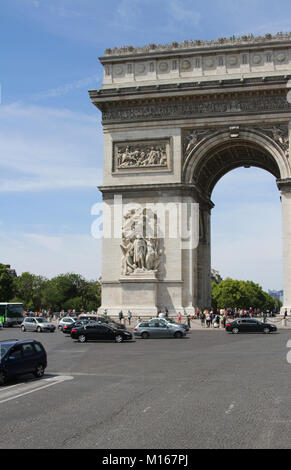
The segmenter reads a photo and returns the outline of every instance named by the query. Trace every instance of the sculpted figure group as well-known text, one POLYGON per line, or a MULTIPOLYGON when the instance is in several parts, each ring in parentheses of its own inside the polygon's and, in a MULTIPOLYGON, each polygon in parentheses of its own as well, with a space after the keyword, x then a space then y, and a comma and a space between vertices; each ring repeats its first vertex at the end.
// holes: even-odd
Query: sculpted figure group
POLYGON ((133 147, 127 146, 118 148, 117 153, 117 168, 138 167, 146 167, 163 166, 167 166, 167 157, 166 146, 157 145, 155 146, 153 145, 149 147, 133 147))
POLYGON ((140 211, 133 211, 125 217, 125 222, 122 235, 122 244, 120 245, 123 253, 122 260, 122 275, 128 275, 140 272, 157 272, 159 268, 161 260, 162 251, 160 247, 160 240, 150 234, 148 236, 144 236, 144 224, 146 217, 142 210, 140 211))

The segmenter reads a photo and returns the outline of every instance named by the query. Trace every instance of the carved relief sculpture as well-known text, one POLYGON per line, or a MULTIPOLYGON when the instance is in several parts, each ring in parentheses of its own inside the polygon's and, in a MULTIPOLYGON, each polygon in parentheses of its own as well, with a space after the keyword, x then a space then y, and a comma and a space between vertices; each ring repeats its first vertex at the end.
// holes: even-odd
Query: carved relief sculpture
POLYGON ((114 146, 114 170, 131 169, 157 168, 168 169, 170 165, 170 146, 168 141, 159 141, 161 142, 153 141, 149 142, 116 143, 114 146))
POLYGON ((129 211, 124 217, 124 221, 122 233, 122 241, 121 245, 122 255, 122 275, 127 276, 132 274, 145 273, 157 273, 160 265, 162 252, 160 239, 156 238, 157 228, 157 217, 152 211, 140 208, 129 211))
POLYGON ((261 128, 261 130, 272 138, 279 146, 282 150, 287 159, 288 157, 289 159, 289 137, 288 126, 286 125, 276 125, 278 126, 274 126, 261 128))

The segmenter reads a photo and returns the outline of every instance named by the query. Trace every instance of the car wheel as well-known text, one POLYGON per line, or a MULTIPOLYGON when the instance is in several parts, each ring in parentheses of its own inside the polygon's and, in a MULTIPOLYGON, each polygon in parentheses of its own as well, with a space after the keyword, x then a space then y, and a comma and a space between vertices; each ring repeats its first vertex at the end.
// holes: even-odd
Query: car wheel
POLYGON ((177 338, 182 338, 182 336, 183 336, 181 332, 177 331, 179 332, 175 332, 174 337, 177 338))
POLYGON ((26 330, 24 326, 21 326, 21 331, 23 332, 27 331, 26 330))
POLYGON ((41 331, 41 327, 38 326, 36 330, 39 334, 41 331))
POLYGON ((270 333, 270 329, 267 327, 266 326, 263 330, 264 333, 266 334, 270 333))
POLYGON ((141 334, 141 338, 144 339, 148 339, 149 337, 149 333, 148 332, 144 332, 141 334))
POLYGON ((238 334, 239 333, 239 329, 236 327, 235 326, 232 330, 233 335, 234 334, 238 334))
POLYGON ((78 337, 78 341, 81 343, 85 343, 87 341, 86 336, 82 334, 83 335, 79 335, 78 337))
POLYGON ((0 371, 0 386, 4 385, 6 383, 7 379, 5 373, 2 371, 0 371))
POLYGON ((36 368, 34 372, 33 371, 33 375, 37 378, 41 378, 44 374, 44 368, 42 364, 39 364, 36 368))
POLYGON ((123 342, 123 338, 122 335, 117 335, 115 338, 115 342, 119 343, 123 342))

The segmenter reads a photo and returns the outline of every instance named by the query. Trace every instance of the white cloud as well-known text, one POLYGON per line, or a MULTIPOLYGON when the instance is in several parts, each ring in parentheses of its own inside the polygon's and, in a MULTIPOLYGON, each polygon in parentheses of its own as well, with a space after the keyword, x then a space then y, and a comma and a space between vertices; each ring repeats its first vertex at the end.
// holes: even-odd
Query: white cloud
POLYGON ((191 24, 192 26, 196 26, 200 23, 201 14, 193 9, 193 2, 189 2, 184 0, 170 0, 169 5, 169 12, 173 19, 186 24, 191 24))
POLYGON ((70 272, 78 273, 89 279, 98 279, 101 273, 101 240, 96 240, 89 235, 77 234, 63 234, 56 236, 52 236, 42 233, 25 233, 18 236, 6 233, 0 233, 1 258, 1 262, 9 264, 14 267, 19 275, 23 272, 27 271, 50 278, 61 273, 70 272))
POLYGON ((46 90, 32 95, 32 100, 37 101, 52 97, 58 97, 66 95, 77 89, 86 88, 94 84, 95 88, 97 83, 101 81, 101 77, 97 75, 93 75, 79 80, 46 90))
POLYGON ((96 187, 101 181, 102 150, 101 141, 101 127, 98 132, 98 121, 97 116, 89 115, 82 113, 74 113, 65 109, 55 109, 37 106, 27 106, 19 103, 0 107, 0 192, 15 191, 35 191, 56 189, 96 187))

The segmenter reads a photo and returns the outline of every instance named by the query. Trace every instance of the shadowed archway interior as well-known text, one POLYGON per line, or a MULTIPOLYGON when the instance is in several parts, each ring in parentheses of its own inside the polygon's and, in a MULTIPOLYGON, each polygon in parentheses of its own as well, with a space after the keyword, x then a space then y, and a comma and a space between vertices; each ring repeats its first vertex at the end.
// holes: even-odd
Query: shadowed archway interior
POLYGON ((224 143, 218 146, 203 157, 196 167, 193 182, 199 187, 202 192, 210 198, 213 190, 216 184, 225 174, 234 169, 241 167, 249 167, 254 166, 265 170, 271 173, 276 179, 280 179, 280 170, 275 160, 271 154, 258 145, 240 140, 230 143, 224 143))

